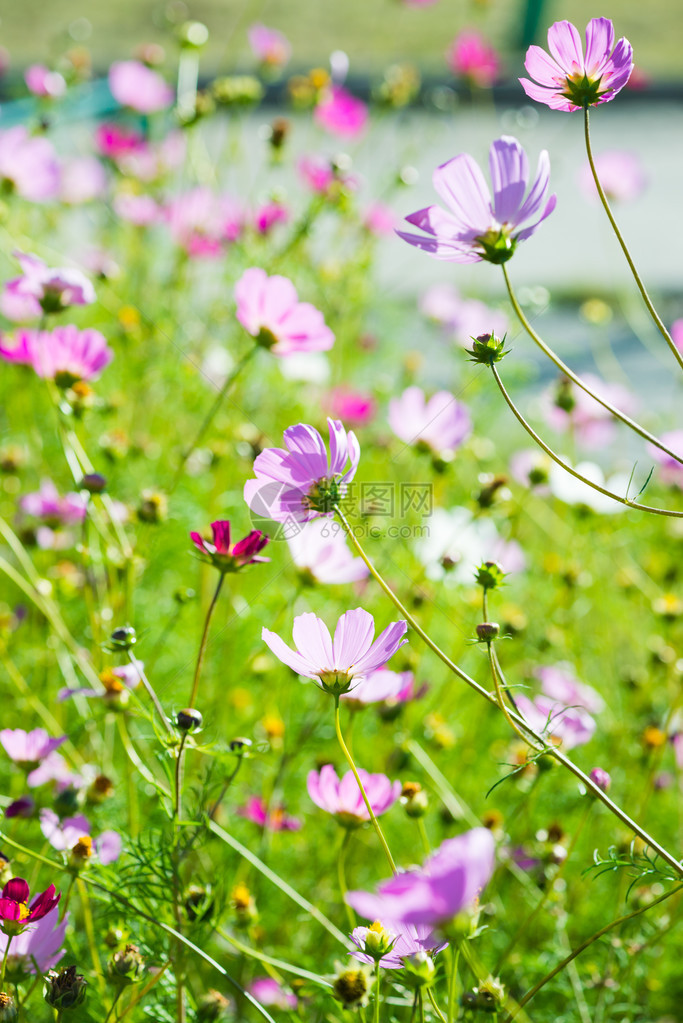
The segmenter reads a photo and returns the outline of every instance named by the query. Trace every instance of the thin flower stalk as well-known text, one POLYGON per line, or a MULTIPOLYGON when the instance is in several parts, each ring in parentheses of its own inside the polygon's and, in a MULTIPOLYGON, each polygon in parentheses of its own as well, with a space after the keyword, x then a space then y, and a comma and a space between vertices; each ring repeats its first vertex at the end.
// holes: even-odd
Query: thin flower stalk
POLYGON ((591 171, 600 200, 625 257, 645 305, 657 328, 664 338, 682 370, 683 368, 683 355, 677 348, 668 330, 657 312, 644 284, 637 270, 632 257, 615 219, 598 175, 591 146, 589 105, 584 103, 584 134, 587 155, 591 171))
POLYGON ((646 505, 640 503, 621 496, 592 481, 578 472, 545 443, 527 421, 512 400, 504 385, 496 367, 492 364, 491 369, 494 378, 506 403, 520 424, 538 445, 553 461, 577 480, 599 493, 629 508, 661 516, 675 518, 683 518, 683 511, 679 511, 646 505))
POLYGON ((447 1023, 453 1023, 457 1018, 459 1006, 458 1005, 458 969, 461 950, 460 943, 450 949, 448 1004, 448 1010, 447 1023))
POLYGON ((346 900, 346 896, 348 889, 346 881, 345 862, 347 853, 351 838, 351 831, 345 828, 337 859, 337 864, 338 880, 341 898, 346 910, 349 924, 352 931, 356 924, 356 920, 354 912, 346 900))
MULTIPOLYGON (((510 711, 511 716, 517 725, 524 729, 538 746, 564 766, 568 770, 630 830, 637 835, 673 869, 679 877, 683 877, 683 865, 677 858, 654 839, 623 810, 568 757, 556 746, 547 746, 541 736, 532 729, 518 713, 510 711)), ((445 665, 458 677, 492 705, 499 707, 496 696, 490 693, 447 656, 422 628, 382 577, 368 557, 355 536, 343 512, 337 507, 336 512, 357 552, 367 565, 373 577, 399 610, 410 626, 445 665)))
POLYGON ((211 619, 221 591, 225 576, 224 572, 220 572, 218 582, 208 609, 204 625, 194 673, 191 693, 188 708, 194 708, 198 693, 201 672, 208 639, 209 630, 211 619))
POLYGON ((677 462, 683 465, 683 457, 670 449, 652 434, 595 392, 576 374, 569 367, 543 340, 534 329, 525 314, 515 293, 506 267, 501 267, 509 297, 514 310, 521 324, 526 332, 544 353, 565 376, 619 420, 648 442, 663 451, 677 462))
POLYGON ((165 713, 157 696, 138 660, 134 657, 133 653, 129 650, 128 657, 153 704, 155 710, 167 733, 171 734, 172 731, 165 713))

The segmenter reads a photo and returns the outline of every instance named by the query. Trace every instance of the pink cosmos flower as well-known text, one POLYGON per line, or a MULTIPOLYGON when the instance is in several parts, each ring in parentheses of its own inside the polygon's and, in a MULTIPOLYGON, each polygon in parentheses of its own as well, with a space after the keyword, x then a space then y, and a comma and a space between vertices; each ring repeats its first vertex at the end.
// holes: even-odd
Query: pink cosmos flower
POLYGON ((568 707, 580 707, 592 714, 599 713, 605 709, 605 702, 598 692, 590 686, 579 681, 568 664, 564 663, 560 663, 551 666, 540 667, 534 670, 535 677, 541 682, 543 693, 547 696, 568 707))
POLYGON ((305 184, 312 190, 319 193, 326 193, 336 178, 335 172, 330 160, 318 155, 309 155, 301 157, 298 163, 298 170, 305 184))
POLYGON ((82 696, 88 698, 102 699, 118 706, 126 706, 129 692, 139 686, 144 668, 144 662, 135 658, 131 663, 112 668, 107 668, 100 673, 101 689, 94 689, 86 687, 74 688, 64 687, 57 693, 57 698, 60 702, 75 696, 82 696))
POLYGON ((295 617, 293 625, 294 651, 278 635, 264 627, 261 636, 276 657, 298 674, 311 679, 328 692, 339 695, 350 690, 353 682, 357 685, 371 672, 384 665, 406 641, 407 625, 405 621, 391 622, 373 642, 375 627, 372 615, 360 608, 343 613, 337 622, 333 643, 325 623, 313 613, 305 613, 295 617))
POLYGON ((168 108, 174 101, 174 92, 159 73, 136 60, 114 62, 109 71, 109 86, 114 99, 122 105, 144 114, 149 114, 168 108))
POLYGON ((31 787, 38 787, 55 781, 57 790, 61 792, 69 788, 78 789, 84 786, 84 778, 70 770, 66 761, 62 755, 57 752, 51 752, 35 769, 27 775, 27 784, 31 787))
POLYGON ((317 105, 314 112, 314 119, 317 124, 333 135, 350 140, 358 138, 366 129, 368 120, 368 109, 365 103, 355 97, 340 85, 333 84, 325 92, 321 100, 317 105))
POLYGON ((114 357, 104 337, 99 331, 92 329, 80 330, 72 325, 58 327, 51 331, 19 330, 13 346, 9 347, 0 342, 0 356, 7 361, 30 365, 39 376, 55 379, 58 384, 69 386, 78 380, 89 381, 95 379, 114 357))
POLYGON ((172 237, 192 258, 215 258, 221 255, 223 243, 236 241, 243 229, 243 215, 235 201, 228 197, 219 197, 208 188, 200 186, 173 198, 165 210, 165 215, 172 237))
MULTIPOLYGON (((447 943, 439 941, 433 929, 425 925, 409 925, 398 922, 389 922, 382 920, 382 926, 394 936, 393 946, 379 961, 378 965, 385 969, 403 969, 402 958, 418 953, 426 953, 432 956, 447 947, 447 943)), ((359 961, 371 964, 375 963, 375 958, 362 951, 371 932, 371 928, 359 926, 355 928, 350 935, 351 939, 358 947, 359 951, 352 951, 351 955, 359 961)))
POLYGON ((384 666, 370 673, 349 693, 341 696, 345 704, 354 707, 354 705, 362 706, 377 703, 383 703, 390 707, 406 702, 423 694, 424 688, 416 689, 414 674, 410 671, 394 672, 384 666))
POLYGON ((364 228, 372 234, 378 236, 388 236, 393 234, 396 228, 397 222, 397 217, 393 209, 386 204, 378 201, 374 201, 366 209, 363 215, 362 220, 364 228))
POLYGON ((146 148, 147 144, 144 135, 138 131, 120 126, 114 123, 105 123, 98 126, 95 133, 95 144, 101 154, 106 157, 115 161, 123 156, 146 148))
MULTIPOLYGON (((83 837, 89 837, 91 833, 91 825, 85 816, 79 815, 61 820, 55 812, 47 807, 40 811, 40 827, 44 837, 56 851, 64 852, 72 850, 83 837)), ((109 830, 101 833, 92 843, 93 852, 102 866, 116 861, 119 857, 122 849, 122 838, 116 831, 109 830)))
POLYGON ((150 195, 137 195, 123 192, 117 195, 114 200, 113 205, 115 213, 122 219, 137 226, 148 226, 160 219, 161 210, 156 201, 150 195))
POLYGON ((57 738, 50 737, 45 729, 39 728, 28 732, 21 729, 4 729, 0 731, 0 742, 9 758, 26 770, 32 770, 67 740, 67 735, 57 738))
POLYGON ((24 879, 16 877, 8 881, 3 888, 0 898, 0 929, 8 936, 20 935, 29 924, 42 919, 55 908, 61 897, 61 892, 55 896, 55 886, 51 885, 42 893, 35 898, 32 904, 28 905, 30 892, 28 883, 24 879))
POLYGON ((105 169, 99 159, 94 156, 85 156, 71 159, 63 164, 61 169, 60 192, 60 200, 70 205, 79 205, 100 198, 105 194, 107 186, 107 177, 105 169))
MULTIPOLYGON (((683 465, 653 445, 647 444, 648 452, 660 467, 660 477, 663 483, 677 487, 683 491, 683 465)), ((683 458, 683 430, 672 430, 661 435, 661 441, 675 453, 683 458)), ((676 335, 672 329, 672 334, 676 343, 676 335)), ((683 326, 683 321, 676 321, 681 323, 683 326)))
POLYGON ((238 809, 237 813, 268 831, 298 831, 301 827, 301 822, 296 818, 289 816, 282 805, 269 809, 261 798, 254 796, 248 799, 244 807, 238 809))
POLYGON ((179 131, 172 131, 164 138, 158 142, 151 143, 145 140, 142 146, 130 150, 121 154, 116 161, 120 171, 125 175, 146 183, 156 181, 170 171, 182 165, 184 159, 186 147, 185 137, 179 131))
POLYGON ((472 338, 486 332, 502 337, 508 327, 508 320, 504 313, 497 309, 493 309, 477 299, 464 298, 450 283, 432 285, 423 295, 419 304, 420 311, 429 318, 443 325, 456 342, 466 349, 471 349, 472 338))
POLYGON ((439 206, 430 206, 406 217, 407 222, 424 231, 425 235, 397 232, 399 237, 439 259, 462 263, 485 260, 499 265, 511 258, 518 243, 530 237, 555 208, 556 195, 546 199, 549 182, 550 166, 547 150, 540 154, 536 176, 527 194, 529 175, 528 159, 520 143, 512 137, 503 136, 492 143, 489 155, 489 165, 493 188, 493 202, 484 177, 476 161, 468 154, 461 154, 436 169, 433 175, 434 188, 448 207, 447 211, 439 206), (533 223, 522 226, 534 218, 533 223))
POLYGON ((347 484, 354 478, 360 459, 360 448, 354 433, 346 431, 341 421, 328 419, 330 443, 330 453, 328 457, 322 437, 315 428, 306 424, 298 424, 287 429, 283 434, 287 450, 276 448, 265 449, 254 461, 255 479, 247 481, 244 488, 244 499, 253 512, 263 517, 282 522, 307 521, 322 515, 333 515, 335 505, 344 496, 347 484), (348 460, 351 466, 344 470, 348 460))
POLYGON ((52 481, 46 479, 41 482, 41 486, 38 491, 27 494, 22 497, 19 504, 22 511, 27 514, 42 520, 51 527, 73 525, 82 522, 86 515, 87 508, 85 499, 79 494, 72 492, 67 494, 62 497, 52 481))
POLYGON ((683 351, 683 319, 678 319, 672 323, 670 332, 675 345, 679 351, 683 351))
POLYGON ((353 427, 366 426, 376 415, 376 403, 371 394, 354 390, 341 385, 331 390, 327 397, 327 404, 332 417, 347 422, 353 427))
POLYGON ((554 699, 538 695, 533 702, 523 694, 516 694, 515 701, 521 714, 532 728, 543 736, 550 745, 561 745, 566 751, 590 741, 596 729, 596 722, 587 711, 579 707, 568 707, 554 699))
POLYGON ((464 30, 453 41, 446 53, 446 61, 449 68, 453 73, 466 79, 474 85, 482 88, 491 87, 495 81, 500 68, 500 59, 495 49, 476 31, 464 30))
POLYGON ((285 66, 291 57, 291 46, 285 35, 277 30, 268 27, 262 24, 253 24, 248 31, 249 44, 256 59, 268 69, 279 69, 285 66))
MULTIPOLYGON (((623 202, 632 201, 642 193, 647 183, 647 177, 641 161, 637 153, 626 150, 607 150, 595 156, 594 160, 599 180, 609 200, 623 202)), ((579 185, 587 198, 597 202, 599 198, 589 163, 585 162, 578 176, 579 185)))
POLYGON ((258 207, 253 214, 253 224, 258 234, 263 235, 267 235, 277 224, 286 223, 290 216, 288 208, 283 203, 275 201, 270 201, 258 207))
POLYGON ((550 492, 549 482, 550 470, 552 463, 548 456, 536 447, 515 452, 511 457, 509 465, 510 473, 515 480, 524 486, 528 487, 541 496, 547 496, 550 492))
POLYGON ((386 922, 389 927, 392 922, 433 927, 450 920, 461 911, 471 908, 493 873, 495 862, 494 839, 489 829, 479 827, 442 843, 438 850, 429 857, 422 868, 399 874, 379 885, 377 894, 361 891, 350 891, 345 900, 364 918, 386 922))
POLYGON ((270 558, 258 557, 259 552, 269 543, 270 538, 259 530, 253 530, 244 538, 231 545, 231 529, 229 520, 220 520, 211 523, 213 542, 203 539, 199 533, 191 532, 190 537, 194 545, 206 559, 223 573, 237 571, 249 564, 269 562, 270 558))
POLYGON ((471 421, 466 406, 456 400, 453 395, 445 391, 436 392, 428 401, 421 388, 413 386, 405 390, 401 396, 390 400, 388 421, 392 430, 404 443, 428 448, 437 454, 454 451, 462 445, 472 431, 471 421))
POLYGON ((257 339, 257 343, 271 350, 274 355, 285 356, 299 352, 326 351, 334 345, 334 334, 325 324, 323 314, 310 303, 299 302, 296 289, 289 279, 280 275, 268 276, 262 268, 253 267, 246 270, 235 286, 235 297, 237 305, 237 319, 251 335, 257 339))
POLYGON ((50 268, 40 259, 34 255, 16 251, 13 254, 21 266, 24 275, 6 282, 5 291, 25 301, 27 309, 31 300, 34 314, 38 318, 43 313, 52 313, 61 311, 73 305, 85 305, 93 303, 96 297, 92 283, 80 270, 73 268, 50 268))
MULTIPOLYGON (((353 829, 370 820, 369 814, 353 772, 349 771, 340 779, 332 765, 326 763, 319 772, 314 770, 309 773, 307 779, 307 788, 309 796, 318 807, 335 816, 339 823, 347 828, 353 829)), ((359 774, 364 789, 376 817, 384 813, 399 799, 402 789, 401 781, 391 782, 387 776, 382 774, 371 774, 359 768, 359 774)))
MULTIPOLYGON (((70 914, 66 913, 63 920, 59 923, 59 911, 56 906, 33 926, 12 937, 10 951, 7 960, 7 971, 10 976, 44 973, 53 968, 63 956, 65 951, 63 947, 66 929, 70 919, 70 914)), ((4 957, 10 937, 0 932, 0 958, 4 957)))
MULTIPOLYGON (((556 384, 543 398, 543 408, 548 424, 559 432, 571 431, 580 443, 589 448, 603 448, 612 440, 616 433, 615 421, 612 415, 581 388, 574 387, 566 381, 559 384, 559 392, 556 384), (560 406, 569 404, 570 408, 560 406)), ((636 409, 636 401, 632 393, 623 385, 606 381, 589 372, 582 377, 590 389, 604 399, 631 415, 636 409)))
POLYGON ((56 198, 58 194, 60 173, 56 155, 50 141, 44 137, 32 137, 23 125, 18 125, 5 131, 0 131, 0 183, 5 183, 21 197, 34 202, 41 202, 56 198))
POLYGON ((43 98, 57 99, 64 95, 66 91, 66 83, 64 77, 58 72, 52 71, 44 65, 36 64, 28 66, 24 74, 24 79, 28 89, 33 95, 43 98))
POLYGON ((360 581, 368 577, 369 570, 361 558, 353 555, 348 547, 345 531, 336 523, 326 518, 318 518, 286 532, 286 538, 294 563, 299 570, 306 573, 319 583, 336 585, 360 581))
POLYGON ((586 54, 584 59, 581 37, 575 26, 567 21, 556 22, 548 29, 548 45, 550 55, 534 44, 527 50, 525 68, 534 81, 524 78, 519 79, 527 96, 554 109, 569 112, 612 100, 627 83, 633 68, 632 47, 624 37, 615 44, 615 35, 612 22, 604 17, 590 20, 586 29, 586 54))
POLYGON ((249 993, 264 1006, 273 1006, 284 1010, 295 1009, 298 1003, 297 996, 285 990, 274 978, 268 977, 254 978, 248 988, 249 993))

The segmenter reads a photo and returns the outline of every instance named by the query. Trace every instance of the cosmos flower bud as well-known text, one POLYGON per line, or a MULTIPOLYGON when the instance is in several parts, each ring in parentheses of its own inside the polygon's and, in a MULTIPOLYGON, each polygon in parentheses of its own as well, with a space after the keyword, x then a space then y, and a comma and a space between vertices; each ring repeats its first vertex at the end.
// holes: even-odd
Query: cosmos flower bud
POLYGON ((215 989, 211 989, 200 997, 195 1018, 197 1023, 219 1023, 232 1019, 233 1006, 229 999, 215 989))
POLYGON ((97 775, 89 787, 86 793, 86 798, 89 803, 99 804, 111 796, 114 790, 114 785, 111 779, 105 775, 97 775))
POLYGON ((10 1023, 18 1018, 18 1013, 14 999, 10 995, 0 991, 0 1023, 10 1023))
POLYGON ((499 624, 494 622, 484 622, 486 623, 481 623, 476 626, 476 632, 479 642, 490 642, 494 640, 498 637, 500 630, 499 624))
POLYGON ((247 75, 225 76, 214 80, 212 87, 214 97, 217 103, 232 106, 246 106, 260 102, 264 93, 264 88, 262 84, 256 77, 247 75))
POLYGON ((182 48, 199 50, 208 42, 209 36, 208 28, 202 23, 198 21, 187 21, 181 25, 177 32, 177 37, 182 48))
POLYGON ((187 708, 179 711, 176 716, 176 724, 179 730, 186 732, 192 732, 202 728, 203 718, 201 712, 193 708, 187 708))
POLYGON ((591 781, 606 794, 611 786, 611 777, 607 771, 599 767, 596 767, 591 771, 590 776, 591 781))
POLYGON ((403 805, 407 815, 412 818, 419 818, 423 816, 427 813, 429 805, 428 795, 419 783, 415 782, 406 782, 403 786, 400 799, 402 805, 403 805))
POLYGON ((495 589, 502 584, 505 577, 505 573, 501 566, 495 562, 491 561, 486 561, 479 567, 475 576, 476 583, 486 590, 495 589))
POLYGON ((241 737, 237 737, 230 742, 230 750, 235 753, 241 756, 248 752, 249 748, 252 746, 252 742, 249 738, 241 737))
POLYGON ((84 476, 80 484, 80 488, 85 490, 92 494, 100 494, 106 489, 107 481, 105 477, 98 473, 89 473, 84 476))
POLYGON ((214 902, 210 885, 205 886, 197 885, 189 885, 185 891, 183 897, 183 902, 188 919, 194 922, 206 920, 212 913, 214 906, 214 902))
POLYGON ((485 333, 476 337, 472 337, 473 347, 468 351, 471 357, 469 361, 490 366, 502 360, 505 355, 509 354, 510 350, 506 350, 505 347, 506 334, 502 339, 497 338, 494 333, 485 333))
POLYGON ((110 646, 113 650, 122 651, 128 651, 137 641, 136 630, 130 626, 117 627, 111 634, 110 639, 110 646))
POLYGON ((149 490, 146 490, 142 492, 137 511, 138 519, 142 522, 157 524, 161 522, 166 518, 168 509, 168 503, 166 495, 149 490))
POLYGON ((363 1007, 368 1004, 368 998, 371 986, 371 972, 369 966, 362 964, 347 967, 337 962, 332 987, 334 997, 346 1008, 363 1007))
POLYGON ((414 989, 418 989, 430 986, 434 980, 436 969, 434 962, 430 955, 424 951, 416 952, 409 956, 404 957, 402 961, 404 968, 404 978, 407 984, 414 989))
POLYGON ((505 989, 499 979, 490 975, 477 986, 463 994, 462 1003, 465 1008, 473 1010, 494 1013, 503 1005, 505 998, 505 989))
POLYGON ((235 915, 235 919, 238 926, 245 927, 251 923, 258 919, 258 913, 254 899, 246 885, 238 884, 233 889, 231 895, 231 905, 235 915))
POLYGON ((392 932, 383 927, 380 921, 375 921, 367 930, 364 943, 361 950, 377 961, 383 958, 392 948, 396 941, 396 935, 392 932))
POLYGON ((68 862, 70 867, 77 871, 81 870, 87 865, 93 854, 93 841, 89 835, 83 835, 72 848, 69 855, 68 862))
POLYGON ((285 118, 279 118, 275 119, 272 123, 270 130, 269 142, 274 151, 279 151, 283 147, 290 132, 290 122, 285 118))
POLYGON ((82 975, 77 974, 77 969, 75 964, 58 970, 50 969, 45 977, 44 995, 45 1001, 51 1006, 61 1011, 67 1009, 75 1008, 83 1003, 86 993, 87 983, 82 975))
POLYGON ((133 944, 127 944, 123 950, 119 950, 113 954, 107 965, 107 972, 110 980, 114 983, 122 986, 134 983, 140 980, 145 968, 144 960, 137 946, 133 944))

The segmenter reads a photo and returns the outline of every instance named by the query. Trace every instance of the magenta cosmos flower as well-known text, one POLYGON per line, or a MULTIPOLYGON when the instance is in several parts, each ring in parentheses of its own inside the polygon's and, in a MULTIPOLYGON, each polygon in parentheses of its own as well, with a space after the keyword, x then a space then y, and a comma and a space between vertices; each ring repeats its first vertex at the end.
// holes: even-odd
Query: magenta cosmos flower
POLYGON ((29 907, 29 899, 30 892, 28 883, 22 878, 14 877, 4 886, 0 900, 0 928, 7 936, 13 936, 21 933, 26 926, 45 917, 59 902, 62 893, 55 895, 55 885, 50 885, 48 889, 36 897, 29 907))
POLYGON ((37 203, 55 198, 59 192, 60 173, 56 154, 49 140, 41 136, 31 136, 22 124, 0 132, 0 182, 23 198, 37 203))
POLYGON ((378 962, 379 967, 386 969, 403 969, 403 958, 418 953, 433 955, 447 947, 447 943, 440 942, 432 928, 424 925, 416 926, 394 922, 377 921, 370 927, 355 927, 350 936, 359 951, 351 951, 352 956, 362 962, 373 964, 377 961, 375 957, 362 950, 373 945, 372 938, 379 933, 388 933, 393 941, 390 949, 378 962))
POLYGON ((172 104, 174 97, 173 91, 160 74, 135 59, 113 63, 109 71, 109 86, 114 99, 122 105, 144 114, 150 114, 166 108, 172 104))
POLYGON ((439 391, 428 400, 421 388, 415 386, 407 388, 400 397, 390 399, 388 421, 392 430, 404 443, 429 449, 437 454, 453 451, 460 447, 469 435, 472 429, 470 417, 465 405, 459 402, 449 392, 439 391))
POLYGON ((7 975, 13 977, 30 974, 43 973, 55 966, 65 953, 63 947, 69 916, 67 912, 60 924, 58 910, 56 906, 32 926, 14 937, 0 933, 0 960, 5 954, 9 940, 11 946, 7 961, 7 975))
POLYGON ((484 177, 476 161, 468 154, 461 154, 436 169, 433 176, 434 187, 448 208, 430 206, 406 217, 406 221, 426 233, 421 235, 397 231, 402 239, 439 259, 462 263, 485 260, 500 265, 511 258, 518 243, 530 237, 541 223, 556 207, 556 195, 546 199, 549 182, 550 166, 547 150, 540 154, 536 176, 528 192, 529 172, 528 160, 520 143, 512 137, 503 136, 492 143, 489 155, 489 165, 493 188, 493 202, 484 177))
POLYGON ((446 54, 447 65, 453 73, 462 77, 479 87, 489 87, 493 85, 500 68, 500 61, 496 50, 476 31, 467 30, 460 33, 453 41, 446 54))
POLYGON ((330 133, 348 140, 352 140, 359 137, 366 129, 368 118, 368 109, 366 104, 339 85, 333 85, 325 91, 321 100, 317 105, 314 112, 314 119, 316 123, 330 133))
POLYGON ((554 109, 569 112, 612 100, 627 83, 633 69, 632 47, 624 37, 615 44, 615 35, 612 22, 604 17, 590 20, 586 29, 586 51, 584 56, 580 34, 574 25, 567 21, 556 22, 548 29, 548 46, 550 54, 534 44, 528 48, 525 63, 526 70, 534 81, 524 78, 519 79, 527 96, 554 109))
POLYGON ((307 521, 322 515, 332 515, 335 506, 346 492, 346 486, 355 476, 360 457, 360 448, 354 433, 346 431, 341 421, 328 419, 330 450, 329 458, 322 437, 314 427, 299 423, 283 432, 287 450, 271 448, 265 450, 254 460, 254 469, 257 478, 246 482, 244 489, 244 499, 253 512, 263 517, 282 522, 293 521, 307 521), (350 467, 344 470, 348 460, 350 467))
POLYGON ((19 502, 20 509, 25 513, 41 520, 52 527, 72 525, 82 522, 87 513, 86 501, 81 495, 73 492, 61 496, 51 480, 43 480, 38 491, 24 495, 19 502))
POLYGON ((291 46, 289 41, 283 33, 259 23, 251 25, 248 31, 248 39, 252 52, 258 61, 267 69, 278 69, 284 67, 290 59, 291 53, 291 46))
POLYGON ((102 333, 94 329, 79 330, 75 325, 56 327, 53 331, 19 330, 13 346, 6 346, 0 338, 0 356, 7 361, 31 366, 39 376, 54 379, 59 386, 67 387, 80 380, 87 381, 95 379, 114 357, 102 333))
POLYGON ((27 311, 31 307, 33 317, 38 318, 43 313, 52 313, 59 312, 73 305, 86 305, 95 301, 95 293, 92 283, 79 269, 65 268, 49 268, 44 262, 34 255, 17 251, 13 253, 22 267, 23 275, 6 282, 5 291, 13 298, 24 302, 27 311))
POLYGON ((326 624, 313 613, 305 613, 294 618, 293 629, 294 651, 278 635, 265 628, 262 631, 262 637, 276 657, 298 674, 311 679, 322 688, 336 696, 349 691, 353 681, 357 684, 369 673, 385 664, 407 640, 405 636, 407 625, 405 621, 391 622, 373 642, 375 627, 372 615, 360 608, 346 612, 338 619, 333 642, 326 624))
POLYGON ((301 827, 301 823, 298 819, 288 815, 283 805, 268 807, 260 797, 254 796, 248 799, 246 804, 237 811, 239 815, 244 817, 266 830, 275 831, 298 831, 301 827))
POLYGON ((259 552, 269 543, 269 537, 258 530, 251 531, 246 537, 231 545, 231 529, 229 520, 211 522, 213 542, 203 539, 198 532, 190 532, 190 538, 201 554, 223 573, 237 571, 248 564, 268 562, 270 559, 258 556, 259 552))
POLYGON ((284 356, 299 352, 326 351, 334 345, 334 334, 325 324, 323 314, 310 303, 299 302, 296 289, 289 279, 280 275, 269 276, 260 268, 254 267, 246 270, 235 286, 235 297, 237 304, 237 319, 259 344, 271 350, 275 355, 284 356))
POLYGON ((361 891, 348 892, 346 902, 362 916, 368 919, 417 925, 436 926, 451 919, 462 910, 472 907, 493 873, 495 862, 494 838, 488 829, 479 827, 442 843, 438 850, 427 859, 422 869, 399 874, 379 885, 377 894, 361 891))
MULTIPOLYGON (((307 788, 309 796, 318 807, 336 817, 339 823, 350 830, 371 819, 353 772, 349 771, 340 779, 332 765, 326 763, 319 772, 314 770, 309 773, 307 779, 307 788)), ((359 768, 359 774, 364 790, 376 817, 384 813, 399 799, 402 789, 401 781, 391 781, 385 774, 371 774, 359 768)))

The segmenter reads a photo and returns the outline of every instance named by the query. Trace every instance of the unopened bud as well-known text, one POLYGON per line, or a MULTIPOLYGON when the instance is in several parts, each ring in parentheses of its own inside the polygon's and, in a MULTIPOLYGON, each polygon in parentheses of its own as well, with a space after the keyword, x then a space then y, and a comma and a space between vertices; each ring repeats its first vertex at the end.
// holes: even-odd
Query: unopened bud
POLYGON ((418 782, 405 782, 401 794, 400 800, 408 816, 412 818, 419 818, 425 815, 428 810, 429 804, 428 796, 426 792, 418 782))
POLYGON ((102 802, 111 796, 114 790, 114 785, 111 779, 104 775, 98 775, 93 781, 89 787, 86 794, 87 802, 98 804, 102 802))
POLYGON ((86 835, 80 838, 70 851, 68 861, 70 867, 76 871, 80 870, 87 865, 93 854, 93 841, 91 837, 86 835))
POLYGON ((144 490, 141 496, 140 502, 138 506, 137 513, 139 520, 143 522, 156 524, 162 521, 166 518, 168 508, 168 504, 166 496, 162 494, 148 490, 144 490))
POLYGON ((122 986, 137 982, 141 977, 145 968, 144 959, 135 944, 127 944, 124 949, 114 953, 108 962, 107 969, 108 975, 111 981, 122 986))
POLYGON ((176 716, 176 724, 179 729, 184 732, 192 732, 202 728, 203 718, 201 712, 193 708, 187 708, 179 711, 176 716))
POLYGON ((60 1011, 75 1008, 82 1004, 85 998, 87 985, 85 978, 77 973, 75 964, 58 970, 50 969, 45 977, 44 995, 45 1001, 51 1006, 60 1011))
POLYGON ((607 771, 599 767, 595 767, 590 774, 590 778, 594 783, 602 792, 607 793, 611 785, 611 777, 607 771))
POLYGON ((230 750, 239 755, 244 755, 252 745, 252 741, 248 738, 242 737, 237 737, 230 742, 230 750))
POLYGON ((232 1019, 232 1014, 233 1006, 230 1000, 215 989, 211 989, 200 997, 195 1018, 197 1023, 219 1023, 232 1019))
POLYGON ((485 980, 462 996, 462 1003, 465 1008, 492 1013, 497 1012, 505 1002, 505 989, 499 979, 489 975, 485 980))
POLYGON ((210 886, 190 885, 185 891, 183 897, 183 901, 186 913, 189 919, 194 922, 207 919, 212 913, 214 906, 214 901, 210 886))
POLYGON ((490 642, 496 639, 500 632, 499 624, 494 622, 484 622, 486 623, 481 623, 476 626, 476 632, 479 642, 490 642))
POLYGON ((505 336, 501 339, 497 338, 494 333, 485 333, 476 337, 472 337, 473 346, 469 353, 471 357, 469 361, 490 366, 502 360, 503 357, 508 354, 510 350, 505 350, 505 336))
POLYGON ((277 151, 282 148, 290 131, 290 122, 284 118, 276 118, 271 125, 269 142, 272 148, 277 151))
POLYGON ((364 943, 361 950, 373 958, 377 962, 385 956, 392 948, 396 941, 396 935, 385 928, 379 921, 375 921, 371 926, 365 929, 364 943))
POLYGON ((130 626, 117 627, 111 634, 110 639, 110 647, 115 650, 126 651, 130 649, 137 641, 136 630, 130 626))
POLYGON ((491 561, 485 561, 478 569, 475 578, 476 583, 481 586, 486 590, 491 589, 495 589, 502 584, 505 577, 505 573, 502 567, 498 563, 491 561))
POLYGON ((404 979, 410 987, 417 989, 430 986, 434 979, 436 971, 436 967, 432 958, 425 951, 421 951, 402 958, 404 970, 404 979))
POLYGON ((100 494, 106 489, 107 481, 105 477, 98 473, 89 473, 84 476, 80 484, 80 488, 85 490, 92 494, 100 494))

